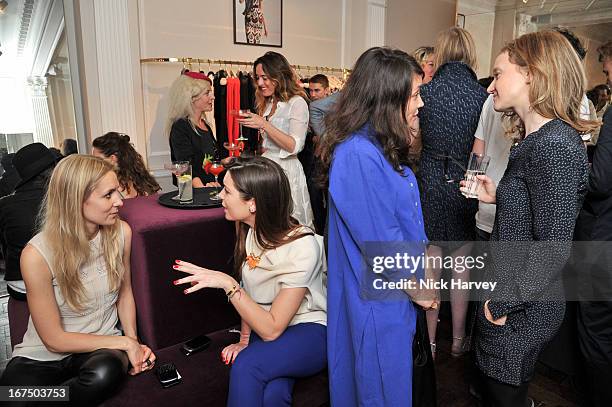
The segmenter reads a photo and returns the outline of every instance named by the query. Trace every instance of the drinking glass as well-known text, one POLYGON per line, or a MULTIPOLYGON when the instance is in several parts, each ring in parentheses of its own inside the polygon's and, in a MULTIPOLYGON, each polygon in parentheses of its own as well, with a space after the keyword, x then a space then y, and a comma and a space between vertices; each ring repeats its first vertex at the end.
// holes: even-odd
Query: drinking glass
POLYGON ((194 202, 193 201, 192 169, 189 161, 172 161, 174 162, 164 164, 164 168, 172 172, 177 177, 178 194, 171 199, 177 200, 182 204, 186 204, 194 202))
POLYGON ((487 155, 471 152, 467 170, 465 174, 465 192, 461 193, 467 198, 477 198, 482 187, 482 181, 477 178, 478 175, 485 175, 491 158, 487 155))
MULTIPOLYGON (((208 170, 211 174, 213 174, 215 178, 215 182, 218 183, 218 177, 225 169, 221 162, 217 160, 214 160, 208 170)), ((219 187, 215 187, 217 188, 214 195, 210 196, 210 200, 216 201, 221 200, 219 187)))
MULTIPOLYGON (((249 140, 243 136, 243 125, 239 121, 239 136, 236 140, 236 144, 224 143, 224 147, 230 152, 230 157, 239 157, 241 153, 244 149, 244 142, 249 140)), ((244 119, 249 118, 250 111, 241 109, 239 110, 230 110, 230 114, 237 117, 239 119, 244 119)))

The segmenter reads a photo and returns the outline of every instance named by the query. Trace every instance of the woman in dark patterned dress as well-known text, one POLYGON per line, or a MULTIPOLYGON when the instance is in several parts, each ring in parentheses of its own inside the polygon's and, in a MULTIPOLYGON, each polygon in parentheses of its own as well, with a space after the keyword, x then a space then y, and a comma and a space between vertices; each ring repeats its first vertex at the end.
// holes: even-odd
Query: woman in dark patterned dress
POLYGON ((500 242, 492 247, 492 275, 485 280, 498 282, 498 288, 487 296, 477 310, 476 358, 479 368, 483 374, 488 405, 498 407, 528 407, 534 404, 527 396, 528 384, 534 372, 535 363, 542 348, 555 334, 563 321, 565 308, 560 273, 570 254, 574 225, 587 189, 588 168, 586 151, 582 144, 580 134, 589 133, 598 127, 598 123, 581 119, 579 111, 586 84, 584 69, 570 44, 559 32, 545 31, 524 35, 505 46, 494 63, 494 80, 487 90, 494 95, 494 110, 506 112, 522 140, 511 148, 507 169, 497 188, 488 176, 479 176, 484 185, 478 200, 498 205, 491 240, 500 242))
POLYGON ((239 0, 240 3, 245 2, 245 9, 243 13, 245 17, 245 32, 248 45, 249 44, 260 44, 262 34, 267 37, 268 33, 263 11, 263 0, 239 0))
MULTIPOLYGON (((431 82, 421 87, 421 94, 425 105, 419 112, 422 143, 419 182, 426 233, 432 243, 428 249, 429 256, 441 256, 444 248, 452 257, 465 256, 471 252, 472 244, 467 242, 474 240, 477 201, 466 199, 459 191, 457 182, 463 178, 473 143, 473 138, 487 93, 478 83, 474 70, 476 63, 476 53, 474 43, 469 33, 461 28, 454 27, 439 33, 435 47, 435 65, 437 69, 431 82), (436 242, 450 242, 443 245, 436 242)), ((453 341, 451 351, 452 356, 459 356, 465 352, 466 339, 465 324, 469 295, 468 290, 451 290, 452 330, 453 341)), ((435 354, 438 311, 434 310, 427 313, 429 335, 433 354, 435 354)), ((469 271, 458 268, 452 271, 453 279, 469 280, 469 271)), ((441 270, 433 274, 439 278, 441 270)))

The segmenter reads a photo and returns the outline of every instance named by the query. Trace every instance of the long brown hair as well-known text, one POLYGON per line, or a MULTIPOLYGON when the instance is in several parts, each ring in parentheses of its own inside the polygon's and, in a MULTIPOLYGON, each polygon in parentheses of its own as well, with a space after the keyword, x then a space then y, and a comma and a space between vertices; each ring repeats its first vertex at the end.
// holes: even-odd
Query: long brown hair
POLYGON ((406 119, 406 108, 412 92, 412 83, 415 76, 423 76, 423 70, 415 59, 403 51, 384 47, 375 47, 368 50, 359 57, 332 111, 326 118, 326 134, 323 138, 321 156, 324 171, 321 180, 324 184, 328 182, 328 174, 336 147, 367 123, 371 124, 371 129, 383 149, 386 158, 397 172, 402 173, 401 165, 409 165, 410 135, 409 125, 406 119))
MULTIPOLYGON (((261 156, 235 158, 227 170, 243 200, 254 199, 256 204, 255 223, 254 233, 257 244, 265 250, 273 249, 313 233, 300 231, 303 227, 291 214, 293 210, 293 203, 290 185, 284 170, 275 162, 261 156)), ((240 275, 241 268, 246 258, 246 238, 250 226, 241 222, 237 231, 237 236, 234 254, 234 267, 236 275, 240 275)))
POLYGON ((117 175, 120 186, 129 194, 132 186, 139 195, 152 195, 161 189, 154 177, 148 171, 140 154, 134 148, 130 142, 130 136, 114 132, 109 132, 93 140, 92 146, 101 151, 104 156, 109 157, 114 154, 117 158, 117 175))
POLYGON ((287 60, 282 54, 271 51, 269 51, 255 61, 253 65, 253 75, 257 79, 256 68, 260 63, 264 72, 276 86, 274 95, 267 98, 263 96, 259 88, 256 89, 256 109, 259 116, 265 111, 267 103, 272 99, 276 102, 280 101, 285 102, 289 101, 293 96, 300 96, 308 102, 308 98, 305 92, 298 83, 298 78, 295 72, 287 60))
MULTIPOLYGON (((532 109, 543 117, 550 119, 559 118, 580 133, 589 133, 597 129, 600 125, 599 121, 584 120, 580 116, 580 106, 586 87, 586 76, 581 62, 576 52, 568 40, 560 33, 551 30, 526 34, 510 42, 500 52, 508 54, 510 62, 528 71, 531 76, 529 91, 529 99, 532 109)), ((506 114, 510 121, 512 127, 509 132, 515 132, 525 137, 524 125, 517 114, 512 111, 506 114)))

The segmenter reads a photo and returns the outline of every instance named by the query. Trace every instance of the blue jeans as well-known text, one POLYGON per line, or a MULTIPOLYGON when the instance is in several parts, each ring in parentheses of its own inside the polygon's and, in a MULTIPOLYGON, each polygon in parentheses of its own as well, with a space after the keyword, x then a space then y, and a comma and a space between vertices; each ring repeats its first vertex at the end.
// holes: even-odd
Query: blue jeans
POLYGON ((291 406, 293 386, 296 378, 313 376, 327 367, 326 326, 315 323, 302 323, 288 327, 282 335, 273 341, 265 342, 256 334, 252 332, 249 345, 238 355, 231 369, 228 402, 228 407, 275 406, 291 406))

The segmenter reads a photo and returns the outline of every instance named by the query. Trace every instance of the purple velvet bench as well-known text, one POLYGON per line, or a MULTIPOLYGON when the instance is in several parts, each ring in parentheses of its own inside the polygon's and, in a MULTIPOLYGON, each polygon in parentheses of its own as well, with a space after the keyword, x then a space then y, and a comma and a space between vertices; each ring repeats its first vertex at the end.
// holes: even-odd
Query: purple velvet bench
MULTIPOLYGON (((238 340, 238 334, 222 330, 208 335, 212 340, 211 346, 206 350, 187 357, 180 352, 180 344, 161 349, 156 352, 159 363, 173 362, 182 377, 182 383, 166 389, 161 387, 154 372, 150 372, 134 377, 129 377, 124 387, 112 398, 106 401, 102 406, 107 407, 160 406, 192 406, 225 407, 227 397, 230 367, 225 365, 220 359, 220 351, 226 346, 238 340)), ((293 406, 307 407, 329 406, 328 381, 327 373, 325 372, 311 377, 297 380, 293 394, 293 406)))
POLYGON ((212 332, 236 325, 239 321, 238 315, 228 302, 222 290, 204 289, 190 295, 183 295, 183 288, 174 286, 171 282, 184 274, 172 270, 175 259, 181 259, 205 267, 230 273, 232 269, 232 260, 235 237, 234 223, 225 220, 222 208, 200 209, 174 209, 161 206, 157 201, 158 195, 125 200, 119 215, 130 225, 132 232, 131 264, 132 284, 137 311, 138 329, 140 339, 156 351, 187 340, 203 332, 212 332))
MULTIPOLYGON (((210 347, 206 350, 187 357, 180 352, 181 343, 156 351, 158 365, 165 362, 173 362, 183 377, 181 384, 163 390, 152 371, 133 377, 129 376, 123 387, 110 399, 102 405, 106 407, 136 407, 152 405, 180 406, 203 405, 208 407, 225 406, 228 389, 230 367, 220 361, 220 351, 226 346, 237 341, 238 335, 225 329, 208 335, 212 340, 210 347)), ((297 380, 293 391, 294 407, 316 407, 329 405, 328 382, 327 371, 311 377, 297 380)), ((12 345, 20 343, 27 327, 29 312, 26 302, 16 301, 11 298, 9 302, 9 314, 12 345)))

